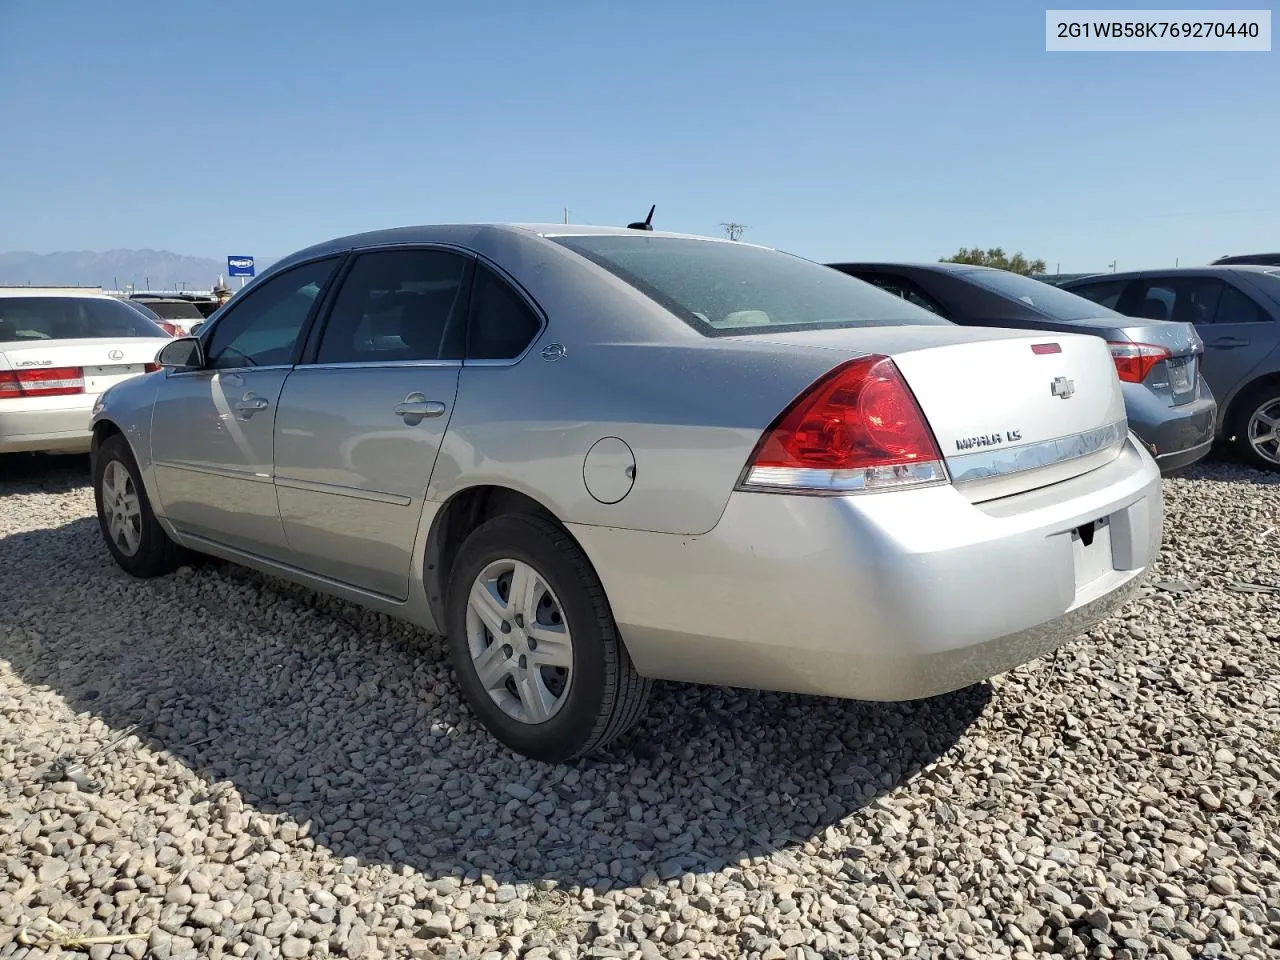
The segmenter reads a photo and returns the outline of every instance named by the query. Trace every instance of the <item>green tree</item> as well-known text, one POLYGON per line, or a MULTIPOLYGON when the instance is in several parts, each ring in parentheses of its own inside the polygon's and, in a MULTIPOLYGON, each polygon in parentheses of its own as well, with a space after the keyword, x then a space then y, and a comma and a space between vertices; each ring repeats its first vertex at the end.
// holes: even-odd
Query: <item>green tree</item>
POLYGON ((1010 256, 998 247, 985 250, 975 247, 973 248, 961 248, 958 253, 950 257, 941 258, 939 262, 948 262, 993 267, 1024 275, 1028 275, 1046 272, 1047 266, 1043 259, 1029 260, 1019 251, 1010 256))

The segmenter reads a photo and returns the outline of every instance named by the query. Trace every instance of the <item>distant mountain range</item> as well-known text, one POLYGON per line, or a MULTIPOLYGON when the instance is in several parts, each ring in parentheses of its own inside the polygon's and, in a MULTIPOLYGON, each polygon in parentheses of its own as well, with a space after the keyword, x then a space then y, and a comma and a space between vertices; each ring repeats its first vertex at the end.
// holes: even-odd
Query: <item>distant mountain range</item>
MULTIPOLYGON (((39 254, 28 252, 0 253, 0 285, 90 285, 113 289, 123 289, 131 284, 135 290, 211 289, 219 277, 227 274, 226 260, 183 255, 161 250, 120 250, 101 252, 70 251, 39 254)), ((260 272, 270 261, 258 258, 255 265, 260 272)))

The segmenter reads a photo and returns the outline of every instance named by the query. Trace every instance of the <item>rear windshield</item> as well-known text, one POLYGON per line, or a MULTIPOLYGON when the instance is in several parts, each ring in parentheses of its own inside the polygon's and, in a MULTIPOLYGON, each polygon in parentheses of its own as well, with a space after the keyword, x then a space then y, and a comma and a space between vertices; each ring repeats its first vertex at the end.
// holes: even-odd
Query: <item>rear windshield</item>
POLYGON ((162 318, 169 320, 198 320, 203 319, 203 315, 194 303, 186 301, 141 301, 142 304, 162 318))
POLYGON ((984 269, 959 273, 968 281, 1003 296, 1023 302, 1051 319, 1063 321, 1090 319, 1114 316, 1119 316, 1116 312, 1085 298, 1049 284, 1021 275, 1002 270, 984 269))
POLYGON ((114 339, 130 337, 168 338, 168 334, 137 311, 114 299, 58 297, 0 297, 0 343, 89 338, 94 339, 114 339))
POLYGON ((822 265, 792 255, 736 243, 670 237, 595 235, 548 238, 601 266, 668 309, 706 337, 786 330, 898 325, 946 325, 950 322, 866 283, 822 265))

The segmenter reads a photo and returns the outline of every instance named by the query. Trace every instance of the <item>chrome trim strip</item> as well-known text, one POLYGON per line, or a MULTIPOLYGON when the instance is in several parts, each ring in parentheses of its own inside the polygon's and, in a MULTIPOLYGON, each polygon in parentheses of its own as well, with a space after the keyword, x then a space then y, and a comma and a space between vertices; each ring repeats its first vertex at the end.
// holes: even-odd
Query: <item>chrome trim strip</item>
POLYGON ((413 502, 410 497, 359 488, 277 476, 275 482, 278 487, 345 497, 400 506, 409 506, 413 502))
POLYGON ((955 484, 978 481, 1034 470, 1077 459, 1122 446, 1128 434, 1127 420, 1120 420, 1102 427, 1063 437, 1011 447, 982 450, 947 458, 946 462, 955 484))
POLYGON ((329 362, 323 363, 302 363, 296 366, 295 372, 299 373, 312 370, 390 368, 422 367, 439 368, 460 368, 464 365, 462 360, 401 360, 397 361, 381 360, 367 360, 363 361, 329 362))
POLYGON ((210 376, 217 374, 226 374, 230 373, 241 374, 257 372, 288 370, 293 368, 294 364, 278 364, 274 365, 212 368, 208 367, 188 370, 179 368, 164 368, 168 377, 210 376))
POLYGON ((250 470, 239 470, 223 467, 216 467, 163 460, 154 460, 154 466, 208 475, 217 477, 265 483, 273 483, 273 478, 268 474, 263 474, 250 470))

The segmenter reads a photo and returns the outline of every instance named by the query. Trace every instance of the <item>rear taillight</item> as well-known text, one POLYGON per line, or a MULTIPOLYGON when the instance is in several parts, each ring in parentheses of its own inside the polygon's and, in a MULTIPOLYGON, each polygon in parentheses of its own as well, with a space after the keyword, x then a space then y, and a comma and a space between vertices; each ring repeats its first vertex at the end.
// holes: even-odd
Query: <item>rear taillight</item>
POLYGON ((915 399, 891 358, 871 355, 840 365, 811 386, 785 409, 760 439, 740 485, 741 489, 778 491, 841 493, 944 482, 947 478, 939 449, 915 399))
POLYGON ((14 371, 0 371, 0 398, 12 398, 34 396, 54 396, 80 394, 84 392, 83 369, 75 367, 26 369, 14 371))
POLYGON ((172 323, 163 320, 159 320, 155 321, 166 333, 175 338, 184 336, 182 328, 172 323))
POLYGON ((144 364, 144 373, 151 373, 159 371, 161 367, 160 363, 151 362, 144 364))
POLYGON ((1167 348, 1150 344, 1109 342, 1108 345, 1116 367, 1119 379, 1125 382, 1141 383, 1157 364, 1170 358, 1172 354, 1167 348))

